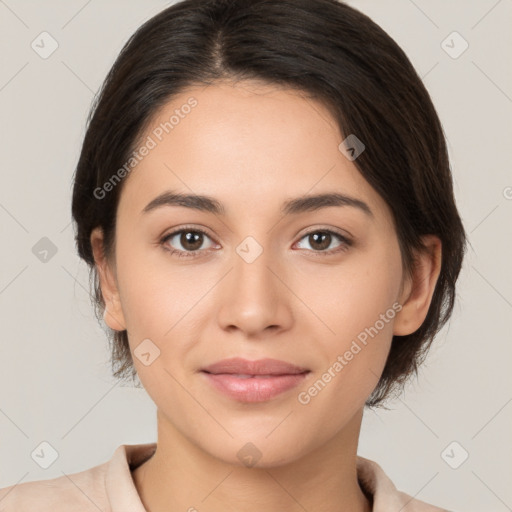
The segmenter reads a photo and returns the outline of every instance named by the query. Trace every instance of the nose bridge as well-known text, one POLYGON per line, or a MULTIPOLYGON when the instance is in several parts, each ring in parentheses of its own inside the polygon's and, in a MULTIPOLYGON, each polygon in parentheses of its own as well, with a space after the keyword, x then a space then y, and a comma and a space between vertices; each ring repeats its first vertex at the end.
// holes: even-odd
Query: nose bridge
MULTIPOLYGON (((255 334, 269 326, 278 326, 282 328, 289 323, 291 316, 286 297, 286 289, 276 276, 274 256, 270 248, 261 243, 254 237, 248 236, 236 247, 233 255, 231 276, 225 289, 219 314, 219 320, 224 328, 235 326, 249 334, 255 334)), ((267 243, 268 237, 263 243, 267 243)))
MULTIPOLYGON (((275 296, 275 283, 272 282, 275 278, 271 271, 273 255, 269 246, 268 237, 260 243, 254 236, 247 236, 235 249, 236 254, 233 259, 234 273, 233 277, 236 289, 236 294, 240 298, 245 295, 252 296, 257 299, 264 295, 275 296)), ((268 296, 266 300, 268 303, 268 296)))

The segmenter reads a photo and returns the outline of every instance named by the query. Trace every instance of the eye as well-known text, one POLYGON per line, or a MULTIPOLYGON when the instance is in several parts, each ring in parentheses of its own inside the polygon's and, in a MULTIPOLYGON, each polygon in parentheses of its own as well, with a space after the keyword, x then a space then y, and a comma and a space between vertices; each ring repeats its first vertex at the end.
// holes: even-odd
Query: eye
POLYGON ((352 241, 346 237, 334 231, 325 229, 317 230, 308 233, 300 239, 302 240, 306 239, 313 251, 323 256, 345 251, 352 245, 352 241), (333 238, 337 238, 341 243, 337 246, 327 251, 325 249, 331 245, 333 238))
POLYGON ((160 242, 163 247, 173 255, 177 255, 179 257, 194 257, 198 256, 201 250, 207 250, 203 246, 205 237, 211 240, 205 231, 197 228, 182 228, 180 229, 168 234, 163 237, 160 242), (172 248, 168 248, 170 244, 172 248), (177 248, 176 246, 182 246, 177 248))
MULTIPOLYGON (((211 249, 216 244, 211 244, 208 248, 202 247, 206 238, 212 240, 206 232, 198 228, 187 228, 185 227, 167 234, 161 239, 160 243, 165 250, 178 257, 195 257, 200 256, 201 252, 211 249), (176 248, 177 245, 181 247, 176 248)), ((311 248, 312 252, 325 256, 340 252, 345 251, 352 245, 352 241, 346 237, 332 230, 324 229, 318 229, 305 234, 300 240, 306 239, 311 248), (341 242, 332 249, 326 250, 336 238, 341 242)))

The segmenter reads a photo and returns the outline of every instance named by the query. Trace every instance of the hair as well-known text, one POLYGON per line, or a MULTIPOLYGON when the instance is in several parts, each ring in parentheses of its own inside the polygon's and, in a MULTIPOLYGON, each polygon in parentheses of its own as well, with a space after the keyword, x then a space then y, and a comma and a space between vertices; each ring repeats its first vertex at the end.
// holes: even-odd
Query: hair
MULTIPOLYGON (((129 160, 147 126, 164 105, 189 87, 224 80, 254 80, 303 92, 327 106, 345 137, 354 133, 365 145, 365 151, 353 162, 363 176, 390 207, 399 243, 404 272, 409 276, 414 268, 416 251, 424 250, 421 235, 434 234, 442 241, 442 260, 440 273, 425 320, 413 334, 393 337, 389 354, 380 379, 365 405, 376 408, 398 391, 423 362, 435 336, 453 313, 456 284, 466 248, 466 235, 455 204, 450 166, 443 129, 428 92, 406 55, 387 33, 363 13, 336 0, 183 0, 167 8, 140 26, 123 47, 94 101, 88 117, 86 133, 74 177, 72 210, 78 254, 89 266, 93 302, 98 319, 102 318, 105 306, 90 240, 91 230, 101 226, 104 237, 104 253, 108 260, 114 255, 117 206, 124 181, 100 198, 95 193, 129 160)), ((108 329, 113 376, 124 379, 137 376, 129 346, 127 332, 108 329)))

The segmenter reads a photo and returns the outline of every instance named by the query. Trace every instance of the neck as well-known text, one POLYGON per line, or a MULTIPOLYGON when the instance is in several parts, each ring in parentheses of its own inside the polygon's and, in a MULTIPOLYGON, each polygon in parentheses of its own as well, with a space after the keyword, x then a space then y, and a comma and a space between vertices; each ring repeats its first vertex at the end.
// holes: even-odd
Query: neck
POLYGON ((279 512, 284 509, 291 512, 303 512, 307 510, 323 510, 331 512, 371 512, 370 503, 358 483, 356 470, 357 444, 362 418, 362 409, 339 434, 320 447, 297 460, 272 467, 248 467, 231 464, 212 456, 193 444, 158 413, 158 438, 157 449, 152 457, 132 472, 133 480, 144 506, 148 512, 171 512, 180 510, 191 511, 226 512, 242 510, 246 512, 279 512))

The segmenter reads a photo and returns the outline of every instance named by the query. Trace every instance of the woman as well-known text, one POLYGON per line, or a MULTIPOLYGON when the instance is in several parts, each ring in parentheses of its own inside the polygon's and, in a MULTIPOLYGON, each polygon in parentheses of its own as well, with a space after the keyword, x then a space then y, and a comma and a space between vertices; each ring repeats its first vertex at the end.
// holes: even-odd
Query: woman
POLYGON ((157 407, 157 443, 119 446, 110 461, 77 474, 4 488, 0 495, 2 510, 108 510, 117 511, 222 510, 443 511, 399 491, 376 462, 356 455, 364 406, 377 407, 399 391, 416 371, 435 336, 451 314, 465 247, 465 234, 454 200, 450 168, 442 128, 427 91, 406 56, 391 38, 365 15, 335 0, 184 0, 161 12, 138 29, 122 51, 107 78, 91 114, 75 177, 72 207, 79 255, 91 266, 98 308, 112 336, 113 368, 116 377, 137 376, 157 407))

